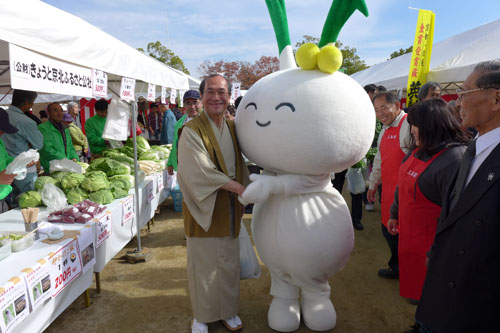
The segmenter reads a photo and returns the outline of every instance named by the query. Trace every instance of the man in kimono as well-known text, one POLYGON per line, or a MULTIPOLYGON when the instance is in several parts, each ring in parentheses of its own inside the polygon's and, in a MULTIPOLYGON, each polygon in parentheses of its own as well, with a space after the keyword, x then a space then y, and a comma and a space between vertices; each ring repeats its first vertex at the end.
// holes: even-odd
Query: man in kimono
POLYGON ((199 116, 187 123, 180 132, 178 148, 178 180, 183 197, 183 210, 185 231, 187 242, 187 261, 189 288, 194 318, 192 324, 192 332, 208 332, 208 323, 220 320, 231 331, 240 330, 243 326, 237 314, 239 309, 239 283, 240 279, 239 244, 238 238, 243 208, 237 198, 244 190, 249 176, 236 139, 234 123, 223 118, 230 98, 227 80, 223 76, 215 74, 210 76, 203 81, 200 88, 204 110, 199 116))

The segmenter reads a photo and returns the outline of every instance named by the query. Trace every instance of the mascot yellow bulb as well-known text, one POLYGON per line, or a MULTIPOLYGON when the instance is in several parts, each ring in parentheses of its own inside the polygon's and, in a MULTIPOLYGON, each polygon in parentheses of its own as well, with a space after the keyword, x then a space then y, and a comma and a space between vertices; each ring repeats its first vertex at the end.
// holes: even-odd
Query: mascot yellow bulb
POLYGON ((331 186, 330 173, 342 171, 362 159, 370 147, 375 132, 375 114, 371 101, 362 87, 348 76, 338 71, 342 61, 342 54, 334 45, 341 27, 356 9, 368 15, 364 0, 334 0, 328 16, 319 46, 305 43, 297 52, 296 60, 300 67, 296 67, 289 37, 284 0, 266 0, 276 34, 280 53, 280 70, 261 79, 250 88, 240 103, 236 115, 236 131, 242 151, 246 157, 265 169, 262 175, 251 175, 252 182, 239 199, 244 203, 255 203, 252 224, 253 236, 259 255, 270 271, 272 282, 270 294, 274 296, 268 312, 268 325, 276 331, 289 332, 298 330, 302 318, 307 327, 316 331, 332 330, 336 325, 336 311, 331 301, 328 278, 343 268, 347 262, 354 245, 354 233, 348 208, 341 194, 331 186))

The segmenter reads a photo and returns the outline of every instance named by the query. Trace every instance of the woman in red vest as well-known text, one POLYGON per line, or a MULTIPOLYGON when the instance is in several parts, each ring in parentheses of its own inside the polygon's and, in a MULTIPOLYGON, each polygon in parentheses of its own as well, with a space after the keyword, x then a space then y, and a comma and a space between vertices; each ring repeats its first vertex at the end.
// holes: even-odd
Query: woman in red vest
POLYGON ((471 139, 448 109, 446 103, 440 99, 433 99, 418 103, 410 108, 408 114, 408 121, 411 126, 412 142, 411 151, 404 159, 399 169, 398 182, 387 227, 389 232, 394 235, 399 234, 399 261, 400 295, 410 299, 411 304, 416 304, 420 298, 426 274, 426 254, 432 246, 441 208, 442 196, 451 180, 466 148, 465 144, 471 139))

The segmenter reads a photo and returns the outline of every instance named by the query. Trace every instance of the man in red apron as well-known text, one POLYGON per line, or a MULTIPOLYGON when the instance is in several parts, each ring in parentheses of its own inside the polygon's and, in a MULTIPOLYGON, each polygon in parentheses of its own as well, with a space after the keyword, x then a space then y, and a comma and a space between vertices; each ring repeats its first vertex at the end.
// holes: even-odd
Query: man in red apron
POLYGON ((398 236, 391 235, 387 230, 387 223, 390 217, 390 208, 394 198, 394 193, 398 179, 398 171, 403 159, 409 151, 407 147, 409 146, 408 141, 410 137, 410 127, 406 119, 406 113, 400 109, 400 104, 395 95, 389 92, 382 92, 375 95, 373 101, 377 119, 382 122, 383 126, 377 145, 378 151, 375 157, 372 171, 369 178, 369 189, 367 193, 368 202, 374 202, 377 185, 382 184, 381 203, 381 212, 382 232, 388 244, 391 253, 391 257, 388 263, 389 268, 380 269, 378 273, 381 277, 388 278, 399 278, 398 249, 398 236))

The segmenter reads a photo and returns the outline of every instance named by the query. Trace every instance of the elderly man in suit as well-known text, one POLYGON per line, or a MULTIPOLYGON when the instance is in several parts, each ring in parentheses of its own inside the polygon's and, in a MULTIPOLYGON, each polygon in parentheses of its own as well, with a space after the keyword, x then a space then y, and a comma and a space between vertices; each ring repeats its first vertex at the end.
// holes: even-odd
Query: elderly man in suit
POLYGON ((476 139, 471 142, 464 156, 454 181, 449 187, 445 196, 433 246, 429 256, 428 270, 421 299, 416 314, 417 323, 420 327, 419 332, 495 332, 500 330, 500 146, 500 60, 479 63, 464 82, 462 89, 457 90, 460 113, 464 126, 477 128, 478 134, 476 139))

